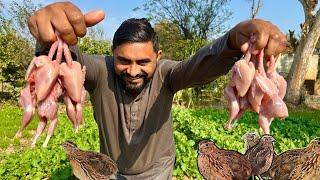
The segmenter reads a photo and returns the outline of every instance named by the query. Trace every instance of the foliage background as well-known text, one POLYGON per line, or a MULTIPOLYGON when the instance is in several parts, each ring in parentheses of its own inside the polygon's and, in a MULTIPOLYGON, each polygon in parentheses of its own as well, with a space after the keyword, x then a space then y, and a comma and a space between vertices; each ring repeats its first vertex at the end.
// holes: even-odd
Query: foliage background
MULTIPOLYGON (((23 134, 23 139, 13 139, 15 133, 19 127, 22 114, 22 110, 14 105, 6 104, 1 107, 0 114, 1 123, 0 126, 0 156, 0 179, 41 179, 45 178, 58 179, 68 179, 73 178, 71 169, 65 153, 61 147, 61 143, 67 140, 73 140, 82 150, 88 150, 99 151, 99 142, 97 126, 93 118, 93 114, 91 106, 84 107, 85 126, 81 128, 79 133, 75 134, 64 110, 64 105, 60 107, 59 114, 59 122, 54 135, 50 140, 48 148, 42 148, 41 146, 45 139, 45 132, 40 138, 36 148, 30 149, 31 140, 36 128, 38 121, 36 117, 23 134)), ((258 127, 257 120, 257 116, 255 113, 247 112, 240 121, 234 130, 230 131, 224 130, 223 124, 227 119, 227 112, 225 109, 197 108, 188 109, 176 105, 173 110, 174 134, 177 154, 174 175, 177 179, 190 178, 201 179, 196 163, 197 149, 197 143, 203 139, 209 139, 215 141, 219 147, 223 148, 236 150, 242 153, 244 152, 244 144, 242 138, 243 134, 249 131, 257 131, 258 127)), ((276 151, 278 153, 292 148, 305 147, 311 139, 320 136, 320 125, 317 118, 320 114, 320 112, 302 107, 301 109, 290 110, 290 116, 285 121, 275 120, 271 127, 271 132, 277 141, 275 145, 276 151)))

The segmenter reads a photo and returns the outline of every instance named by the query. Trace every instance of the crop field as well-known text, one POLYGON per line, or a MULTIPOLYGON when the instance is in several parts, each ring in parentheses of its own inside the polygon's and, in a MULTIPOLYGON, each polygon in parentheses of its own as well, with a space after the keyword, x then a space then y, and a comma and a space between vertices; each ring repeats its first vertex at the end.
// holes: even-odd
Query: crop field
MULTIPOLYGON (((50 140, 48 149, 41 147, 47 133, 43 133, 35 148, 31 149, 30 146, 31 140, 37 126, 38 118, 34 119, 24 132, 22 139, 13 138, 20 125, 22 110, 18 107, 8 104, 1 106, 0 115, 0 179, 73 179, 72 171, 66 156, 60 144, 67 140, 73 140, 81 149, 88 150, 99 151, 99 145, 98 130, 93 118, 91 106, 86 106, 84 110, 85 124, 77 135, 73 132, 71 124, 67 118, 63 108, 59 110, 59 122, 54 135, 50 140)), ((235 128, 231 131, 224 130, 223 125, 226 120, 228 115, 226 109, 214 109, 210 108, 188 109, 175 106, 173 109, 174 133, 177 154, 174 175, 177 179, 200 179, 202 178, 198 171, 196 163, 197 151, 197 143, 203 139, 210 139, 216 142, 219 147, 229 149, 236 150, 242 153, 244 152, 242 136, 248 131, 254 131, 258 132, 257 115, 248 111, 241 119, 235 128)), ((319 124, 320 111, 303 108, 290 110, 290 115, 285 121, 275 120, 271 127, 271 134, 276 138, 275 148, 277 153, 294 148, 303 147, 307 145, 309 141, 316 137, 320 137, 320 122, 319 124)))

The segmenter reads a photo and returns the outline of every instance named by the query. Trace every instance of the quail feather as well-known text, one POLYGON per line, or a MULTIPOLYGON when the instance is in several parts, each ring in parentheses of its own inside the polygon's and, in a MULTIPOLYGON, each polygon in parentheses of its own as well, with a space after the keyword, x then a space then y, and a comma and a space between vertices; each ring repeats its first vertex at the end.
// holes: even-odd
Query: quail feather
POLYGON ((261 179, 260 175, 268 171, 268 170, 271 166, 273 160, 274 154, 274 143, 275 139, 270 135, 266 134, 264 134, 259 140, 258 144, 250 148, 246 151, 245 156, 250 162, 252 166, 252 175, 255 176, 259 176, 261 179))
POLYGON ((118 169, 114 161, 108 156, 104 154, 96 152, 89 151, 85 151, 78 148, 74 143, 70 141, 65 141, 62 145, 67 155, 74 174, 78 179, 83 180, 99 180, 116 179, 115 176, 118 169))
POLYGON ((250 163, 244 156, 244 155, 236 151, 231 150, 227 150, 221 149, 216 146, 214 142, 207 140, 203 140, 199 143, 198 152, 198 159, 197 157, 199 171, 203 175, 205 179, 213 180, 232 179, 248 179, 251 175, 252 168, 250 163))
POLYGON ((289 179, 310 180, 320 180, 320 138, 315 138, 317 139, 312 140, 306 148, 304 152, 300 154, 299 158, 294 168, 289 177, 289 179))

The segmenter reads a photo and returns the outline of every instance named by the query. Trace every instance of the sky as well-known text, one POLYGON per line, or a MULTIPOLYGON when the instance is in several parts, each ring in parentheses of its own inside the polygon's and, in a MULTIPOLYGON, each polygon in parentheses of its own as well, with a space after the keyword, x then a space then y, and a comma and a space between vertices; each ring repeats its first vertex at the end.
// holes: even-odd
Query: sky
MULTIPOLYGON (((105 30, 107 39, 112 39, 113 35, 115 31, 123 20, 134 17, 137 18, 145 17, 145 14, 142 10, 138 11, 133 11, 134 8, 138 7, 142 7, 144 0, 71 0, 71 2, 78 6, 83 13, 96 9, 100 9, 104 10, 106 14, 106 18, 100 24, 105 30)), ((297 33, 300 32, 300 28, 299 24, 304 21, 304 15, 302 6, 298 0, 263 0, 263 5, 258 14, 257 17, 258 18, 270 21, 274 24, 277 25, 282 32, 287 33, 289 29, 291 30, 295 30, 297 33)), ((227 7, 233 14, 231 19, 224 24, 231 28, 240 22, 246 20, 250 18, 250 5, 247 0, 231 0, 227 7)), ((44 5, 55 2, 57 2, 53 0, 36 0, 44 5)))

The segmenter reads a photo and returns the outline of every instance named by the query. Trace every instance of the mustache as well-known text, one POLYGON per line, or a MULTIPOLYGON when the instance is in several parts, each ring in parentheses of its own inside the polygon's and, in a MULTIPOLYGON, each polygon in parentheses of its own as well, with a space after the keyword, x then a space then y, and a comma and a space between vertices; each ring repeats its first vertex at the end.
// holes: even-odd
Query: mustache
POLYGON ((123 73, 120 73, 120 77, 123 78, 127 77, 128 78, 133 79, 146 78, 147 76, 147 74, 142 72, 142 73, 137 74, 136 76, 132 76, 129 74, 125 72, 121 72, 123 73))

